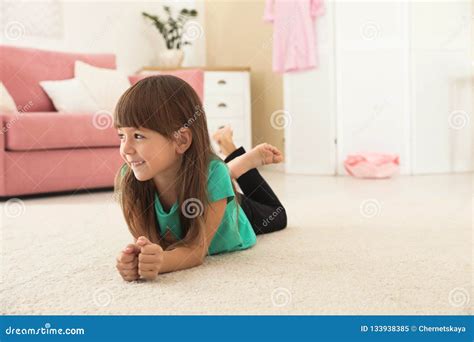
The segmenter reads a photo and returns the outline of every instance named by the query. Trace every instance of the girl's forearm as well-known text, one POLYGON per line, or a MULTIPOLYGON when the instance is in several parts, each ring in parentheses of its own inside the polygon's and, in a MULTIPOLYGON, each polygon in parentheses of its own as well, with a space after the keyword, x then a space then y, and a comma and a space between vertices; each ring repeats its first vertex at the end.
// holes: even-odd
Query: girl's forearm
POLYGON ((194 249, 186 247, 179 247, 168 251, 164 251, 163 263, 160 269, 159 273, 164 273, 176 271, 190 268, 201 265, 203 261, 202 253, 198 249, 194 249))

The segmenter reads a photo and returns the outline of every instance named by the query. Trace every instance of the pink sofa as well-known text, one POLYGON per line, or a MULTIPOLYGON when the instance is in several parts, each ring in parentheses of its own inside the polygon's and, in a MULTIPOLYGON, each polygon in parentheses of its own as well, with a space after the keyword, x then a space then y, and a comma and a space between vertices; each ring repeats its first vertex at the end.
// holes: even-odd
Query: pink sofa
POLYGON ((49 98, 39 85, 38 81, 68 79, 74 77, 74 63, 77 59, 98 67, 115 68, 115 56, 110 54, 82 54, 57 52, 7 46, 0 46, 0 80, 5 86, 13 98, 19 110, 19 114, 0 113, 0 197, 8 197, 31 194, 109 187, 113 186, 114 175, 122 163, 119 153, 119 141, 110 116, 100 118, 94 113, 64 113, 56 112, 49 98), (97 119, 110 121, 97 123, 97 119))

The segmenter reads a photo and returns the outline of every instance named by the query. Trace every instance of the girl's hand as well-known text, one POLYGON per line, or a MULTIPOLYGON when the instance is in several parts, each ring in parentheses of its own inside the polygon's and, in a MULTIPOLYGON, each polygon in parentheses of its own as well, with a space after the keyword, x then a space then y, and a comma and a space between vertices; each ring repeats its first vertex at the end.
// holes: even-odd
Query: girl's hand
POLYGON ((160 245, 151 243, 146 237, 142 236, 137 239, 137 244, 140 249, 140 253, 138 257, 138 274, 148 280, 154 280, 157 276, 161 268, 163 261, 163 256, 164 252, 160 245))
POLYGON ((138 255, 140 252, 140 247, 134 244, 128 244, 124 249, 117 258, 117 263, 116 267, 119 272, 125 281, 133 281, 139 279, 138 266, 138 255))

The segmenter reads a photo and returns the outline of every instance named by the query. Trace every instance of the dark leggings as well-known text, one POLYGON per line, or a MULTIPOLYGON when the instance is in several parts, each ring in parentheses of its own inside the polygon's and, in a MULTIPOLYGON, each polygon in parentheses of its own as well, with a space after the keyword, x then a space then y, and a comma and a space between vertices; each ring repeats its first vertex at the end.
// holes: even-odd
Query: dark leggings
MULTIPOLYGON (((240 196, 240 205, 250 222, 256 234, 264 234, 284 229, 287 225, 287 218, 285 209, 271 188, 255 167, 242 175, 236 180, 243 192, 240 196)), ((226 163, 239 156, 245 153, 244 147, 240 147, 229 155, 225 160, 226 163)))

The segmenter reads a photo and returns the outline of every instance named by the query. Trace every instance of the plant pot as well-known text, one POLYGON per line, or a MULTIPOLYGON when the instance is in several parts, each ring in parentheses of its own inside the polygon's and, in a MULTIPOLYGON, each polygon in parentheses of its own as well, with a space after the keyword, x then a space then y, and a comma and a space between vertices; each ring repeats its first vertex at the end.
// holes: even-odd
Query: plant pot
POLYGON ((184 54, 183 50, 171 49, 170 50, 166 50, 159 53, 159 63, 161 67, 174 68, 180 67, 182 63, 184 58, 184 54))

